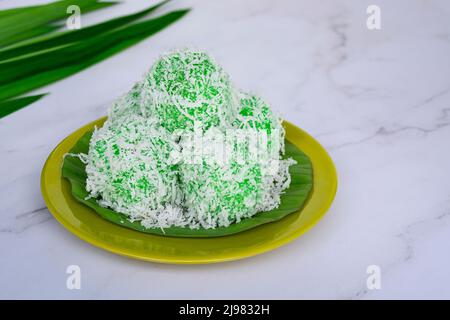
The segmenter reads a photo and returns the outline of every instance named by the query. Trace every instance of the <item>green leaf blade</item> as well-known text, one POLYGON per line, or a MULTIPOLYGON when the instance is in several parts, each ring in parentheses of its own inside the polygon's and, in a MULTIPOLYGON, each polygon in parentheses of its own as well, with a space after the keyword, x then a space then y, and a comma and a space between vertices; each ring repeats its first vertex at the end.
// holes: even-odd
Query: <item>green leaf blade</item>
POLYGON ((12 113, 21 109, 28 105, 33 103, 45 96, 47 94, 39 94, 41 95, 36 95, 18 98, 6 101, 0 102, 0 118, 1 118, 12 113))
POLYGON ((44 53, 45 59, 34 57, 26 59, 15 60, 14 63, 6 63, 0 64, 0 101, 22 94, 62 79, 74 74, 92 65, 120 52, 152 35, 178 20, 186 14, 189 10, 174 11, 165 15, 129 26, 115 32, 101 36, 103 41, 100 45, 94 46, 99 37, 95 38, 92 42, 84 42, 78 45, 74 48, 63 48, 57 52, 44 53))
MULTIPOLYGON (((145 233, 176 237, 182 237, 201 238, 227 236, 248 230, 264 224, 280 220, 290 214, 301 210, 308 200, 313 188, 313 170, 311 162, 307 156, 293 144, 286 140, 286 157, 291 157, 298 162, 290 167, 291 181, 290 187, 281 195, 281 203, 279 207, 268 212, 261 212, 252 217, 226 227, 221 227, 213 229, 193 229, 177 227, 166 228, 162 230, 158 228, 145 228, 138 221, 132 222, 128 220, 126 215, 116 212, 110 209, 99 206, 95 199, 86 199, 89 195, 85 188, 86 181, 85 164, 81 162, 78 158, 69 156, 65 157, 62 168, 62 176, 70 182, 71 188, 71 192, 75 199, 89 207, 93 210, 92 214, 97 214, 103 218, 111 222, 121 226, 145 233)), ((88 153, 90 139, 93 132, 89 132, 82 136, 69 153, 88 153)))
POLYGON ((78 5, 83 13, 108 7, 117 3, 115 2, 101 2, 98 0, 62 0, 43 5, 21 8, 7 10, 1 15, 0 24, 0 48, 17 42, 18 41, 29 39, 30 33, 33 29, 48 25, 61 20, 69 16, 67 13, 67 7, 71 5, 78 5))
MULTIPOLYGON (((21 45, 10 47, 7 49, 0 50, 0 62, 11 59, 17 59, 25 55, 36 54, 42 51, 46 51, 56 47, 66 46, 73 43, 87 40, 93 37, 109 32, 134 21, 154 11, 169 1, 170 0, 166 0, 138 12, 113 19, 77 30, 74 30, 57 33, 50 36, 42 37, 30 41, 21 45)), ((48 28, 59 28, 56 26, 45 26, 48 28)))

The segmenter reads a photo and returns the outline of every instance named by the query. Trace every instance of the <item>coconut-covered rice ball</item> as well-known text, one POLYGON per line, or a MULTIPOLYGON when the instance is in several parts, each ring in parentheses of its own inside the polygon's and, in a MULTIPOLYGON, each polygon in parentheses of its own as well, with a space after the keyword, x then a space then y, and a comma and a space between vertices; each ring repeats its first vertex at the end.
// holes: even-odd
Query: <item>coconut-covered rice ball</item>
POLYGON ((132 115, 127 122, 120 126, 113 126, 108 122, 101 128, 94 132, 90 141, 89 153, 85 159, 87 176, 86 189, 92 197, 97 198, 99 204, 126 215, 133 221, 138 220, 144 225, 150 227, 161 227, 173 225, 181 226, 186 223, 179 208, 182 199, 177 179, 178 171, 177 165, 172 163, 171 154, 178 148, 166 131, 156 125, 154 120, 132 115))
MULTIPOLYGON (((189 158, 185 156, 179 167, 180 183, 183 195, 185 212, 191 221, 198 221, 199 225, 204 228, 226 227, 232 223, 238 223, 241 219, 250 217, 261 211, 267 211, 275 208, 279 205, 281 192, 289 186, 290 180, 288 169, 293 162, 289 160, 280 160, 279 156, 275 158, 264 157, 260 158, 249 156, 247 148, 238 148, 239 144, 225 138, 218 138, 217 132, 208 129, 201 142, 203 148, 197 148, 201 153, 189 158), (231 153, 224 157, 223 153, 231 153), (187 161, 188 158, 196 161, 187 161)), ((195 144, 194 139, 188 138, 180 141, 183 150, 195 150, 195 144)))
POLYGON ((261 98, 257 96, 242 92, 239 93, 239 109, 232 125, 240 129, 247 128, 255 129, 259 131, 265 131, 268 133, 280 128, 281 124, 278 118, 273 113, 269 105, 261 98))
POLYGON ((170 132, 180 129, 193 130, 196 120, 204 130, 214 126, 222 126, 228 124, 233 116, 235 103, 234 92, 228 76, 220 66, 210 57, 206 53, 187 50, 174 52, 161 57, 153 66, 144 79, 143 91, 144 95, 144 107, 151 109, 148 113, 156 116, 160 121, 161 125, 170 132))
POLYGON ((139 115, 143 116, 147 118, 145 114, 145 108, 143 108, 143 81, 136 83, 128 92, 113 102, 108 111, 108 121, 110 125, 119 126, 123 123, 128 121, 128 118, 139 115))
POLYGON ((238 222, 243 218, 253 216, 257 211, 257 204, 260 198, 261 184, 261 172, 258 166, 245 167, 234 163, 227 166, 222 166, 218 164, 210 165, 205 163, 200 164, 182 165, 181 178, 182 188, 185 200, 184 204, 187 214, 199 222, 200 226, 204 228, 213 228, 219 226, 227 226, 234 222, 238 222))
POLYGON ((257 96, 237 91, 232 86, 228 76, 219 65, 205 53, 188 50, 172 52, 158 59, 143 79, 110 107, 107 120, 104 126, 93 133, 88 155, 83 155, 87 172, 86 190, 103 206, 127 215, 131 221, 139 221, 146 227, 164 228, 174 226, 194 228, 208 228, 225 227, 261 212, 272 210, 280 204, 280 196, 290 183, 289 166, 296 161, 280 159, 284 149, 284 131, 279 118, 275 116, 266 102, 257 96), (198 127, 201 134, 200 141, 196 137, 198 127))
POLYGON ((244 149, 255 157, 270 159, 279 159, 280 154, 284 153, 284 143, 285 131, 281 124, 281 119, 274 115, 269 105, 264 100, 257 96, 241 92, 239 95, 239 106, 238 111, 232 123, 233 128, 235 128, 235 135, 245 137, 237 140, 237 148, 244 149))

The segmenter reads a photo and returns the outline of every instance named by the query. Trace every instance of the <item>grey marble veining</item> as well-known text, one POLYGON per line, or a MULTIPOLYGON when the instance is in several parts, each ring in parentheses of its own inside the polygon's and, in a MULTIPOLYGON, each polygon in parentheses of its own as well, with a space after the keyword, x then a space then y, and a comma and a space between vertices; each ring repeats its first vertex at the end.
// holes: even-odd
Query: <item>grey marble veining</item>
MULTIPOLYGON (((194 8, 186 17, 166 30, 130 49, 81 73, 40 90, 51 94, 33 105, 0 120, 0 201, 2 205, 0 209, 0 298, 317 298, 340 299, 413 298, 450 298, 450 102, 450 4, 446 0, 321 1, 217 0, 213 1, 173 1, 161 12, 188 6, 194 8), (93 247, 69 233, 49 213, 40 194, 40 172, 47 156, 60 140, 79 127, 106 114, 107 107, 115 98, 127 91, 160 54, 176 47, 196 47, 212 53, 229 73, 236 86, 263 96, 283 117, 311 133, 326 147, 336 164, 339 176, 339 190, 334 204, 323 220, 307 234, 287 245, 270 253, 237 262, 204 266, 181 266, 150 264, 117 256, 93 247), (371 31, 366 28, 366 9, 371 3, 381 7, 382 30, 371 31), (66 267, 72 264, 79 265, 82 271, 82 290, 66 289, 66 267), (368 265, 378 265, 381 270, 381 290, 369 290, 366 285, 368 265)), ((82 25, 138 10, 148 5, 148 1, 125 1, 98 14, 82 16, 82 25)), ((1 1, 0 8, 16 5, 13 1, 1 1)), ((40 3, 29 0, 20 3, 40 3)))

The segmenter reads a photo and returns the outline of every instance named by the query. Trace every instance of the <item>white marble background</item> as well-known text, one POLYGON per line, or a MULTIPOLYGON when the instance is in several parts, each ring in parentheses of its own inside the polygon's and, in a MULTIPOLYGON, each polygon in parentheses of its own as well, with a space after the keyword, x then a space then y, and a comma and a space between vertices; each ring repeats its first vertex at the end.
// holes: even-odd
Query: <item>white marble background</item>
MULTIPOLYGON (((450 5, 449 1, 351 0, 329 1, 221 0, 174 1, 163 10, 192 6, 192 12, 173 26, 123 53, 72 77, 43 89, 52 93, 33 105, 0 120, 0 298, 238 298, 322 298, 331 299, 450 298, 450 5), (98 249, 82 241, 64 229, 49 213, 40 194, 40 171, 48 154, 59 141, 82 125, 105 114, 108 105, 114 98, 128 90, 160 53, 181 46, 194 46, 211 52, 230 74, 237 86, 264 96, 283 116, 311 133, 328 149, 337 166, 340 181, 337 197, 328 215, 306 235, 279 249, 250 259, 216 265, 182 266, 154 264, 127 259, 98 249), (370 3, 381 6, 382 30, 370 32, 366 27, 366 8, 370 3), (82 271, 82 290, 66 290, 66 266, 78 264, 82 271), (382 290, 366 290, 366 267, 379 264, 382 274, 382 290)), ((138 10, 152 1, 127 1, 120 5, 83 17, 82 23, 87 24, 138 10)), ((0 8, 17 5, 16 0, 1 1, 0 8)), ((40 1, 21 1, 24 5, 40 1)))

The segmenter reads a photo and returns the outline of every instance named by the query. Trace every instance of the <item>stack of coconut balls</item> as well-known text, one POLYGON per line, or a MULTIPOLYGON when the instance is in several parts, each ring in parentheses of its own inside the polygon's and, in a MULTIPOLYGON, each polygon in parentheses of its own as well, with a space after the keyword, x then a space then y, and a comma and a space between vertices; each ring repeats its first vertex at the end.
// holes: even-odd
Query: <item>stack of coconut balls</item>
POLYGON ((284 149, 284 131, 279 120, 272 112, 269 106, 259 97, 240 92, 233 87, 228 76, 214 60, 203 52, 185 50, 174 52, 159 59, 141 81, 110 107, 108 119, 102 128, 95 130, 90 141, 89 153, 84 158, 87 173, 86 188, 89 193, 102 206, 127 215, 131 221, 140 221, 145 228, 165 228, 173 226, 195 228, 208 228, 225 227, 261 212, 276 208, 280 203, 280 195, 290 184, 289 166, 296 162, 291 159, 281 159, 284 149))

